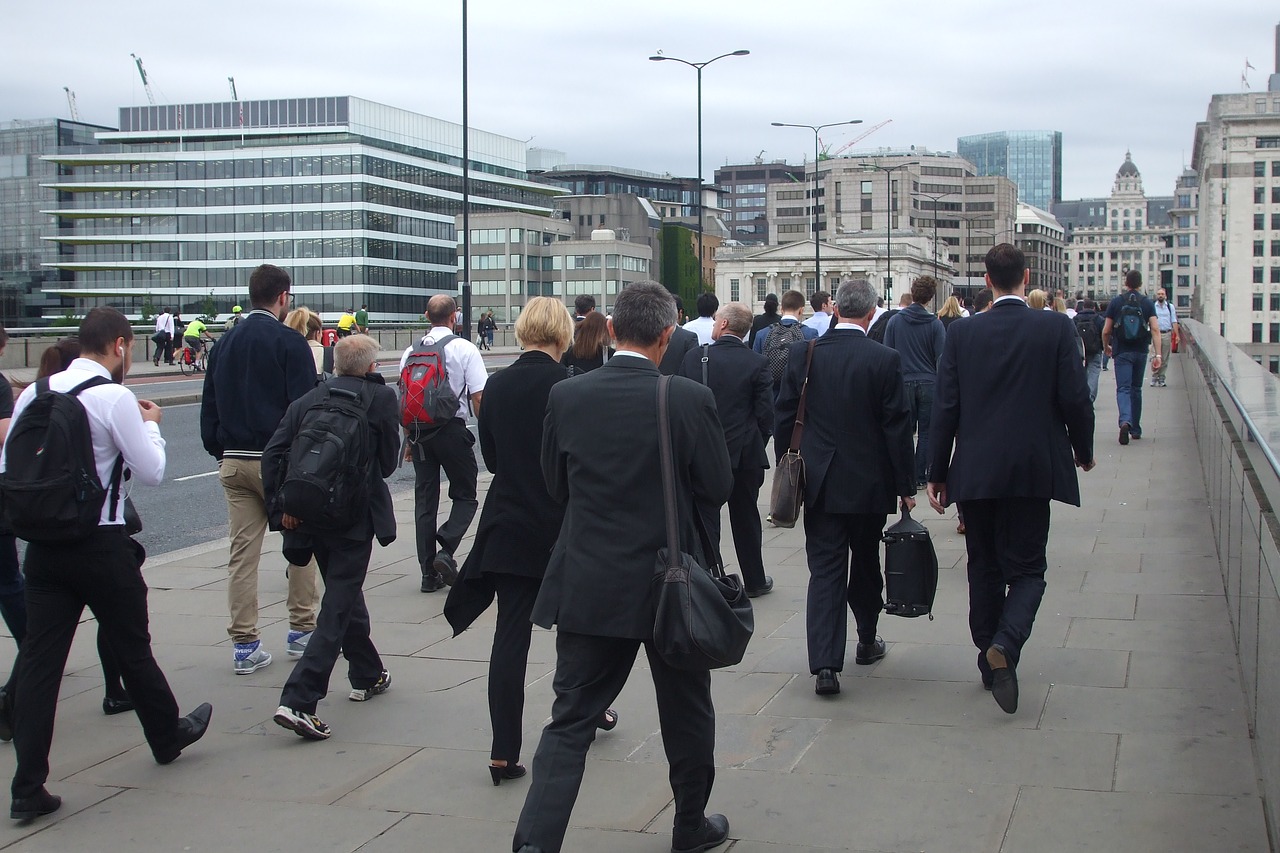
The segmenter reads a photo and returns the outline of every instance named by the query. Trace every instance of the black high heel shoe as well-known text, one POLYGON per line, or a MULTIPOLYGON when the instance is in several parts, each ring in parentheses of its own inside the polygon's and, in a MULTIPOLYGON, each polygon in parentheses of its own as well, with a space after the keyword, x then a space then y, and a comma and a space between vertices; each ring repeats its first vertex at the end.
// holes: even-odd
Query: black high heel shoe
POLYGON ((619 720, 619 715, 614 709, 607 709, 603 714, 601 720, 597 725, 598 729, 604 731, 610 731, 615 728, 619 720))
POLYGON ((500 786, 503 780, 512 780, 520 778, 527 774, 527 769, 522 765, 517 764, 497 765, 490 764, 489 770, 494 786, 500 786))

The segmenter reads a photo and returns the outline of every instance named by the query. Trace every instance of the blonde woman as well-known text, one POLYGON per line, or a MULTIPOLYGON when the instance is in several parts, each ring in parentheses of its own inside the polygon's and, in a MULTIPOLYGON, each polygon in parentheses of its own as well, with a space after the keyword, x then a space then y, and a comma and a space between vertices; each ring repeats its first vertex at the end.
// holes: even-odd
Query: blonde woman
POLYGON ((1046 292, 1040 289, 1034 289, 1027 293, 1026 298, 1028 306, 1034 310, 1045 310, 1048 305, 1048 297, 1046 292))
POLYGON ((945 329, 953 322, 963 316, 963 309, 959 301, 956 296, 952 295, 947 298, 937 315, 943 324, 945 329))
POLYGON ((312 353, 318 375, 326 372, 333 373, 331 350, 326 350, 321 343, 321 334, 323 330, 323 324, 319 315, 304 305, 289 312, 285 319, 285 325, 297 331, 306 338, 312 353), (326 371, 326 360, 328 364, 326 371))

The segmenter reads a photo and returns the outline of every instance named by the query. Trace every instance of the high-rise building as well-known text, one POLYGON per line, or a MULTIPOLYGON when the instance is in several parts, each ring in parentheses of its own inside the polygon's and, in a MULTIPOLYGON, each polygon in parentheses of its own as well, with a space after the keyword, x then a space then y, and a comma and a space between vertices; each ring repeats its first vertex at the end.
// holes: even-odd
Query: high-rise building
POLYGON ((746 246, 759 246, 769 243, 768 186, 776 183, 805 186, 805 166, 790 166, 784 161, 764 162, 762 158, 750 164, 728 165, 717 168, 714 180, 721 192, 729 238, 746 246))
MULTIPOLYGON (((430 292, 456 292, 457 250, 454 216, 462 211, 461 125, 352 97, 329 97, 121 108, 119 131, 99 133, 97 147, 63 146, 45 158, 57 167, 54 239, 58 246, 55 269, 76 274, 73 282, 61 281, 53 292, 74 299, 77 311, 108 304, 137 316, 145 306, 176 305, 185 313, 222 313, 245 298, 250 269, 267 260, 291 270, 295 300, 334 318, 343 310, 365 303, 377 318, 407 320, 419 317, 430 292)), ((549 213, 560 190, 526 179, 524 142, 471 128, 469 136, 471 209, 549 213)))
POLYGON ((1030 273, 1028 289, 1039 289, 1050 292, 1063 290, 1065 285, 1065 232, 1063 226, 1048 212, 1025 203, 1019 202, 1015 226, 1015 244, 1025 255, 1030 273))
POLYGON ((1058 131, 1001 131, 960 137, 957 142, 957 150, 960 155, 974 164, 978 175, 987 176, 999 175, 1011 179, 1017 186, 1019 200, 1049 212, 1053 204, 1062 200, 1062 134, 1058 131))
POLYGON ((0 121, 0 320, 9 325, 36 320, 46 313, 57 314, 63 307, 60 299, 43 291, 46 286, 52 289, 74 280, 74 272, 50 267, 64 251, 58 243, 49 239, 53 233, 53 221, 45 211, 57 206, 57 193, 50 185, 59 178, 58 164, 41 158, 61 146, 91 146, 95 144, 94 133, 113 129, 74 121, 51 119, 0 121))
POLYGON ((1168 214, 1172 230, 1166 238, 1167 245, 1165 262, 1162 266, 1161 286, 1165 286, 1169 300, 1184 314, 1192 313, 1192 305, 1199 286, 1200 243, 1199 238, 1199 177, 1193 169, 1185 169, 1175 184, 1174 202, 1168 214))

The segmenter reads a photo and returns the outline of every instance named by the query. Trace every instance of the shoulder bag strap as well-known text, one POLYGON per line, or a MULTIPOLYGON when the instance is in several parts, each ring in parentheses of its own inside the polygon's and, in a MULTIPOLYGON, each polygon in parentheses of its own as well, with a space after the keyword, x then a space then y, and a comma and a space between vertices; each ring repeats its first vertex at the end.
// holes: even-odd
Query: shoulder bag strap
POLYGON ((789 450, 793 452, 799 452, 803 433, 807 394, 807 386, 814 349, 817 339, 815 338, 809 342, 806 352, 806 356, 801 395, 800 395, 795 422, 792 432, 789 450))
POLYGON ((667 538, 667 548, 668 568, 672 569, 681 567, 677 515, 677 504, 674 465, 669 419, 669 396, 670 376, 664 375, 659 378, 657 385, 657 413, 659 437, 660 464, 662 477, 667 538))
POLYGON ((709 344, 704 344, 701 346, 702 352, 701 363, 702 379, 702 383, 704 386, 709 385, 708 378, 709 344))

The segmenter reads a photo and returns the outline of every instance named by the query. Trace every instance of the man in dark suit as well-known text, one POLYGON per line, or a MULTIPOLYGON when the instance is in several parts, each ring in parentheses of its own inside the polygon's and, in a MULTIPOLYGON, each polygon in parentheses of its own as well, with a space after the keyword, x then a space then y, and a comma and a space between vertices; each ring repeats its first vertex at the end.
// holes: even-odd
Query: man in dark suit
POLYGON ((676 326, 671 336, 670 342, 658 365, 658 369, 662 375, 674 375, 678 374, 684 358, 687 353, 698 348, 699 344, 698 337, 695 333, 676 326))
MULTIPOLYGON (((550 496, 566 504, 565 517, 531 617, 535 625, 558 627, 554 706, 533 760, 531 787, 517 825, 513 849, 525 853, 558 853, 583 776, 585 757, 600 719, 626 683, 639 647, 644 645, 654 685, 675 803, 673 851, 683 853, 712 849, 727 839, 728 821, 721 815, 704 814, 714 775, 715 718, 710 696, 710 673, 674 670, 655 652, 652 641, 656 592, 653 582, 657 551, 667 543, 657 424, 658 363, 671 338, 676 312, 671 294, 655 281, 630 284, 616 300, 609 327, 619 349, 604 367, 552 387, 548 403, 540 458, 550 496)), ((670 385, 670 428, 676 475, 680 548, 706 564, 694 515, 697 504, 718 508, 731 494, 732 474, 712 391, 679 376, 670 385)))
POLYGON ((899 499, 909 508, 915 505, 910 411, 904 396, 900 354, 865 336, 876 308, 876 294, 865 281, 847 281, 840 286, 836 298, 837 326, 816 341, 793 343, 777 404, 776 450, 779 455, 790 446, 801 394, 805 391, 807 348, 813 346, 807 381, 808 389, 800 450, 805 463, 804 525, 809 576, 806 619, 809 662, 819 696, 840 693, 838 674, 843 669, 847 634, 846 601, 857 626, 856 664, 870 665, 885 657, 887 647, 876 631, 883 600, 879 545, 886 518, 899 499))
POLYGON ((1093 443, 1094 417, 1075 328, 1066 314, 1028 309, 1023 295, 1030 276, 1023 253, 1012 244, 996 244, 986 255, 986 280, 996 298, 989 311, 951 324, 939 366, 931 434, 930 503, 940 514, 949 502, 958 502, 965 521, 970 595, 970 627, 982 680, 1004 712, 1015 713, 1018 701, 1016 669, 1045 589, 1046 553, 1051 499, 1078 506, 1081 500, 1074 465, 1088 471, 1094 467, 1093 443))
MULTIPOLYGON (((773 579, 765 574, 761 550, 762 531, 757 499, 768 466, 767 443, 775 424, 771 377, 766 359, 748 348, 744 342, 752 320, 749 307, 737 301, 720 307, 715 315, 712 333, 716 343, 692 349, 685 357, 680 374, 708 386, 714 394, 734 476, 734 486, 728 501, 730 524, 739 565, 748 597, 758 597, 772 591, 773 579)), ((702 517, 714 548, 720 549, 720 514, 717 508, 703 512, 702 517)))

